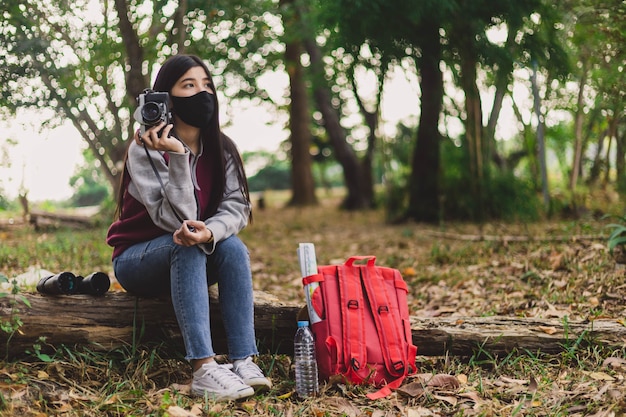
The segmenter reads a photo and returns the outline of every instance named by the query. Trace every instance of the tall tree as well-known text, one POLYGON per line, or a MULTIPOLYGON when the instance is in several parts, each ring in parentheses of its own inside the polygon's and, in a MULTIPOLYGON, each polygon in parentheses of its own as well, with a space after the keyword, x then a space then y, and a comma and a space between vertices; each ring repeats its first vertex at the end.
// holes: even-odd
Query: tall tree
POLYGON ((334 17, 334 27, 347 46, 357 49, 366 43, 373 52, 381 54, 384 62, 399 61, 405 58, 412 59, 420 73, 421 102, 419 111, 420 121, 414 149, 412 173, 409 183, 410 201, 407 216, 420 221, 436 222, 439 215, 439 149, 441 136, 438 129, 443 92, 442 74, 439 65, 441 58, 441 44, 440 30, 443 16, 450 12, 455 0, 437 1, 433 0, 423 1, 412 0, 401 2, 382 2, 375 0, 355 2, 349 0, 331 1, 321 1, 328 16, 334 17))
POLYGON ((268 96, 257 86, 256 81, 262 70, 270 70, 278 64, 279 49, 276 45, 275 17, 266 13, 274 7, 272 0, 243 0, 234 5, 226 1, 208 3, 197 0, 186 0, 175 4, 164 0, 150 1, 115 0, 101 3, 100 9, 94 10, 93 3, 87 0, 50 2, 39 0, 6 0, 0 25, 0 107, 12 113, 18 108, 51 109, 55 115, 49 123, 57 123, 68 118, 85 140, 113 188, 117 186, 128 138, 132 137, 134 124, 131 118, 137 95, 150 84, 153 68, 171 54, 186 52, 198 54, 207 60, 217 82, 226 85, 219 91, 230 98, 247 97, 257 101, 268 96))
POLYGON ((295 206, 313 205, 317 203, 315 192, 315 185, 312 172, 312 160, 310 151, 312 134, 311 133, 310 113, 306 88, 301 60, 303 49, 303 41, 300 29, 302 26, 301 21, 302 17, 299 9, 294 6, 294 0, 280 0, 281 11, 285 28, 285 63, 290 82, 290 120, 289 124, 292 162, 292 197, 289 204, 295 206))
MULTIPOLYGON (((311 59, 310 69, 313 81, 313 95, 316 105, 322 116, 322 122, 333 148, 335 157, 343 168, 344 178, 347 194, 341 205, 344 209, 355 210, 369 208, 373 206, 373 186, 371 174, 371 159, 365 159, 361 165, 355 150, 348 144, 346 131, 341 124, 340 106, 333 106, 333 97, 330 86, 326 82, 324 75, 325 70, 320 47, 313 39, 309 38, 306 42, 308 53, 311 59)), ((374 145, 373 141, 368 145, 367 156, 371 156, 374 145)), ((378 114, 371 116, 377 118, 378 114)), ((370 130, 372 135, 376 134, 370 130)))
POLYGON ((361 48, 352 48, 339 38, 329 34, 328 25, 335 26, 337 17, 321 7, 316 8, 301 1, 296 3, 303 17, 302 35, 310 61, 308 68, 314 103, 320 115, 319 124, 325 129, 325 135, 332 147, 334 157, 342 167, 346 192, 346 196, 340 205, 343 209, 354 210, 374 207, 373 156, 377 141, 377 128, 380 115, 380 102, 387 64, 380 56, 372 54, 369 58, 360 53, 361 48), (377 76, 378 86, 372 109, 368 109, 358 91, 358 83, 355 76, 355 68, 367 68, 377 76), (341 122, 352 112, 346 108, 355 103, 369 131, 364 151, 357 151, 354 142, 363 143, 354 139, 348 126, 341 122))
POLYGON ((444 24, 447 43, 447 62, 455 72, 458 84, 464 93, 464 115, 465 137, 468 159, 470 187, 474 199, 477 203, 474 217, 479 220, 485 212, 485 186, 490 177, 492 161, 501 162, 495 166, 504 167, 495 147, 495 130, 503 97, 512 80, 512 72, 516 65, 525 65, 528 69, 532 65, 529 59, 553 70, 554 75, 561 75, 565 53, 559 42, 563 39, 555 28, 559 26, 559 15, 555 13, 552 6, 545 4, 540 0, 511 0, 494 3, 488 0, 463 1, 459 0, 457 5, 444 24), (478 77, 482 70, 488 70, 495 75, 487 81, 495 83, 494 103, 486 125, 483 120, 482 100, 478 77), (491 30, 507 31, 507 39, 501 43, 491 42, 487 34, 491 30))
POLYGON ((531 59, 537 60, 542 67, 554 68, 562 66, 564 54, 558 33, 560 27, 554 6, 540 0, 509 0, 496 3, 486 0, 412 1, 385 3, 373 0, 357 2, 341 0, 325 3, 325 7, 336 16, 339 33, 353 45, 367 44, 388 56, 414 58, 419 73, 421 96, 419 128, 417 134, 409 190, 408 217, 418 221, 437 222, 440 216, 439 175, 439 153, 440 137, 438 126, 443 95, 441 65, 444 60, 464 95, 459 115, 464 125, 464 140, 461 145, 467 156, 468 175, 472 199, 478 203, 473 213, 474 218, 485 212, 485 182, 489 177, 491 160, 498 161, 501 167, 505 166, 503 158, 496 152, 495 133, 502 101, 512 81, 512 72, 517 67, 529 65, 531 59), (482 94, 479 76, 484 80, 494 82, 496 87, 493 106, 486 125, 483 120, 482 94), (506 41, 500 44, 489 41, 487 34, 488 30, 504 30, 509 32, 506 41), (484 76, 486 70, 493 73, 494 77, 484 76), (395 23, 381 26, 381 21, 395 23))
POLYGON ((437 223, 440 219, 440 196, 439 185, 440 163, 440 146, 441 136, 439 129, 443 97, 443 76, 440 65, 442 57, 442 49, 440 35, 440 22, 434 18, 420 26, 420 53, 416 63, 420 71, 421 110, 416 140, 412 158, 412 168, 409 183, 409 205, 406 212, 407 218, 430 223, 437 223))
MULTIPOLYGON (((575 193, 579 178, 582 174, 583 159, 586 149, 584 132, 593 130, 593 123, 602 124, 596 130, 602 133, 598 147, 603 147, 602 143, 606 138, 617 143, 615 165, 618 180, 623 188, 626 183, 626 173, 624 169, 624 154, 623 137, 619 133, 619 127, 626 129, 625 111, 626 103, 626 76, 624 72, 626 62, 624 46, 626 42, 626 4, 618 0, 569 0, 560 5, 563 14, 568 17, 568 31, 571 35, 569 40, 572 48, 572 53, 579 64, 573 74, 578 86, 576 101, 573 107, 575 145, 569 182, 570 192, 575 193), (588 117, 589 114, 596 115, 601 113, 602 117, 588 117)), ((608 172, 611 165, 607 159, 603 164, 608 172)))

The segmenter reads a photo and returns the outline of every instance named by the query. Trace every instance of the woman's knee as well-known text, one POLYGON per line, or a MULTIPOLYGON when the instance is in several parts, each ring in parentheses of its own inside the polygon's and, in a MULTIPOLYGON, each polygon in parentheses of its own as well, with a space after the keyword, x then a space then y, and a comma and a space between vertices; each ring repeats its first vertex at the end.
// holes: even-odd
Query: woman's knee
POLYGON ((176 245, 171 254, 171 261, 172 265, 176 265, 180 268, 180 265, 187 265, 188 267, 193 269, 201 267, 203 268, 206 264, 206 255, 197 245, 186 247, 188 246, 184 246, 176 245))
POLYGON ((249 261, 249 254, 247 246, 235 234, 217 244, 214 252, 211 257, 218 261, 225 261, 227 262, 233 260, 240 262, 243 260, 249 261))

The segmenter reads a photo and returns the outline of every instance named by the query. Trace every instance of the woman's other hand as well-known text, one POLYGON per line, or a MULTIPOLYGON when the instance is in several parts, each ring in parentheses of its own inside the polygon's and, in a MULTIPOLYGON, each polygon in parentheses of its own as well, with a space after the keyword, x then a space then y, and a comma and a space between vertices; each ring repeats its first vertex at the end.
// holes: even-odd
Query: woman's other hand
POLYGON ((174 232, 173 239, 175 243, 184 246, 192 246, 197 244, 210 242, 213 238, 212 233, 206 226, 204 222, 196 220, 185 220, 179 229, 174 232))

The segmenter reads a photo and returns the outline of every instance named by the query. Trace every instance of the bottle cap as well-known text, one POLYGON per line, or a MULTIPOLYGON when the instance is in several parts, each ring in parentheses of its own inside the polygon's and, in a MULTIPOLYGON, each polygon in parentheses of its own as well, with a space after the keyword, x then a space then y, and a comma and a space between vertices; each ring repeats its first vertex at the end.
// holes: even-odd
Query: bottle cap
POLYGON ((298 321, 298 327, 307 327, 309 326, 309 322, 307 321, 298 321))

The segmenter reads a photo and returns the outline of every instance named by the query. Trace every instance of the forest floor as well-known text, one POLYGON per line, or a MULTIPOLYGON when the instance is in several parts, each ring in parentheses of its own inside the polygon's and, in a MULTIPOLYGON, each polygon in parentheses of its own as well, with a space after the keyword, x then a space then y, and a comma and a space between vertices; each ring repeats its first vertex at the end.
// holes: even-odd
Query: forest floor
MULTIPOLYGON (((410 378, 404 388, 381 400, 371 401, 365 397, 370 388, 341 385, 325 386, 320 397, 302 402, 294 397, 291 358, 272 354, 260 355, 258 362, 274 381, 273 390, 241 402, 217 404, 188 396, 189 366, 178 359, 161 358, 158 350, 134 351, 130 348, 104 354, 85 347, 61 347, 53 357, 37 356, 37 347, 23 360, 0 362, 0 416, 249 416, 467 416, 620 416, 626 414, 626 347, 586 346, 574 343, 559 354, 548 355, 537 352, 512 352, 503 358, 483 351, 481 357, 418 357, 419 374, 410 378)), ((250 249, 255 289, 271 293, 284 302, 304 303, 296 249, 301 242, 315 243, 318 265, 341 263, 352 255, 375 255, 377 265, 398 268, 409 286, 409 314, 424 317, 459 317, 506 316, 584 320, 608 317, 626 325, 626 275, 607 253, 605 219, 588 219, 531 223, 447 224, 436 226, 411 223, 389 225, 382 211, 342 212, 334 199, 325 199, 318 208, 283 208, 281 202, 272 200, 264 210, 255 210, 253 223, 241 235, 250 249)), ((111 273, 110 250, 102 244, 105 227, 92 231, 67 231, 36 234, 26 227, 0 230, 3 243, 0 253, 0 272, 9 278, 23 272, 34 263, 53 272, 69 261, 88 270, 100 269, 111 273)))

